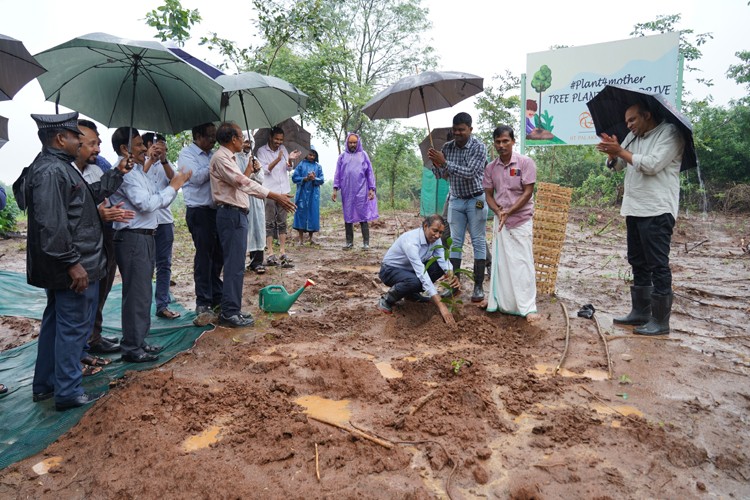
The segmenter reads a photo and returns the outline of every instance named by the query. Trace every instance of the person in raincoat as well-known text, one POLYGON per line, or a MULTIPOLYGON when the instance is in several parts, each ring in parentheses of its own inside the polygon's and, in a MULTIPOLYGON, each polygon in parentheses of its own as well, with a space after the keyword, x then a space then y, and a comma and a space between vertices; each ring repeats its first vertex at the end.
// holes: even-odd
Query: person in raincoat
POLYGON ((347 148, 338 158, 334 179, 332 199, 335 203, 337 196, 337 192, 341 190, 341 198, 345 223, 346 243, 343 250, 349 250, 353 248, 353 223, 360 223, 363 239, 363 250, 369 249, 369 221, 378 219, 375 178, 369 157, 362 147, 359 135, 351 132, 347 137, 347 148))
POLYGON ((293 228, 299 232, 299 244, 302 245, 305 232, 309 233, 309 244, 313 245, 313 233, 320 231, 320 186, 325 182, 322 168, 318 161, 318 152, 312 149, 303 161, 298 164, 292 175, 292 180, 297 186, 295 200, 297 207, 293 222, 293 228))

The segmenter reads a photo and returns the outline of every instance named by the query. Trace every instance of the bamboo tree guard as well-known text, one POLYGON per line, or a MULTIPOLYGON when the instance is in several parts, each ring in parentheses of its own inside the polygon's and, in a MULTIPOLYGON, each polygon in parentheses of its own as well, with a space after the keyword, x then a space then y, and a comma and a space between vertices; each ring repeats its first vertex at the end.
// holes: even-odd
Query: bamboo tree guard
POLYGON ((569 212, 572 189, 550 183, 536 182, 535 210, 533 220, 533 250, 538 294, 554 294, 561 251, 564 243, 569 212))

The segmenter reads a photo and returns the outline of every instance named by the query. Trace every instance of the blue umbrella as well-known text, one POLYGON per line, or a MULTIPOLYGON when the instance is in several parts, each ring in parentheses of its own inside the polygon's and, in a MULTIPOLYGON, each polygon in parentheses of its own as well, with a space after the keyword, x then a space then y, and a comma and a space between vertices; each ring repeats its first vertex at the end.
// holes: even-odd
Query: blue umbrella
POLYGON ((658 123, 664 120, 675 125, 683 136, 685 144, 680 171, 696 167, 698 162, 694 144, 692 125, 688 118, 677 110, 663 95, 622 86, 608 85, 586 104, 591 114, 595 127, 597 135, 604 133, 615 136, 622 142, 627 136, 629 132, 624 119, 625 113, 628 108, 636 104, 644 104, 651 112, 658 123))

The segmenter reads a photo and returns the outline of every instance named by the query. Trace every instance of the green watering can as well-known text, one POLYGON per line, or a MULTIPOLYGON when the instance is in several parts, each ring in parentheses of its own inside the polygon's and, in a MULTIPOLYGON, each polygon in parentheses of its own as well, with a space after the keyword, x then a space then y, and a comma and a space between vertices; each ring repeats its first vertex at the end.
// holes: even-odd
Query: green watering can
POLYGON ((307 287, 315 285, 314 281, 307 279, 306 283, 302 287, 292 294, 289 294, 283 286, 279 285, 270 285, 263 288, 259 291, 259 306, 263 311, 275 313, 282 313, 287 312, 292 305, 307 287))

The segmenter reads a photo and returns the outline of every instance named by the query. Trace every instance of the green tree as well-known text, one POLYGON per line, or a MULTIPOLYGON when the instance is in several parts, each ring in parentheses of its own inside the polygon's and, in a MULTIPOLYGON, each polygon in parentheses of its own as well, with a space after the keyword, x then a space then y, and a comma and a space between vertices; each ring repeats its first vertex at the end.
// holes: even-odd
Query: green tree
POLYGON ((415 153, 419 138, 425 130, 411 128, 404 131, 397 131, 391 132, 375 151, 371 158, 377 181, 380 205, 387 201, 389 208, 404 208, 403 201, 412 200, 418 205, 422 168, 422 161, 415 153), (403 204, 398 204, 399 199, 403 204))
POLYGON ((4 236, 16 230, 16 226, 17 220, 21 213, 15 200, 11 187, 4 184, 0 183, 6 192, 6 205, 0 212, 0 236, 4 236))
MULTIPOLYGON (((492 85, 486 86, 483 93, 478 96, 476 106, 479 111, 477 122, 477 128, 482 140, 487 144, 493 144, 492 132, 499 125, 504 124, 512 126, 517 131, 518 120, 517 115, 520 109, 520 78, 514 75, 507 69, 504 74, 495 75, 492 80, 492 85)), ((490 148, 490 152, 494 157, 494 148, 490 148)))
POLYGON ((157 30, 157 37, 162 41, 173 40, 181 47, 190 37, 190 28, 194 25, 200 23, 201 17, 197 9, 191 10, 183 8, 179 0, 164 0, 164 4, 147 13, 145 19, 147 24, 157 30))
MULTIPOLYGON (((642 23, 637 23, 630 35, 640 37, 655 34, 662 34, 670 32, 679 31, 680 35, 679 52, 683 57, 685 61, 685 70, 690 71, 702 71, 694 65, 702 56, 702 52, 699 48, 713 38, 713 33, 710 32, 695 34, 693 29, 678 29, 677 26, 681 20, 681 14, 673 14, 671 15, 657 15, 655 20, 642 23)), ((698 77, 697 81, 709 87, 713 85, 712 80, 698 77)))
MULTIPOLYGON (((750 94, 750 51, 737 51, 734 55, 741 60, 741 64, 730 65, 726 76, 735 80, 738 84, 745 85, 750 94)), ((747 101, 748 96, 744 97, 747 101)))
POLYGON ((542 93, 551 87, 552 77, 551 69, 546 65, 542 65, 538 71, 534 75, 531 82, 531 86, 535 91, 539 93, 539 114, 542 114, 542 93))

